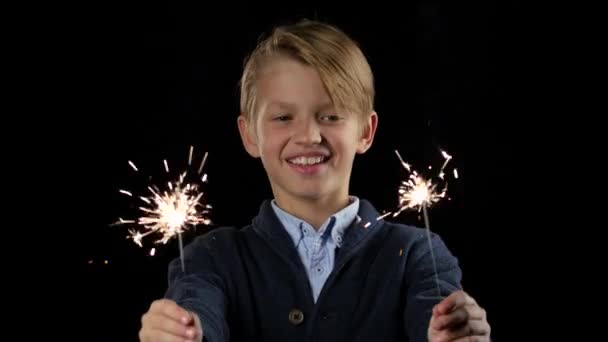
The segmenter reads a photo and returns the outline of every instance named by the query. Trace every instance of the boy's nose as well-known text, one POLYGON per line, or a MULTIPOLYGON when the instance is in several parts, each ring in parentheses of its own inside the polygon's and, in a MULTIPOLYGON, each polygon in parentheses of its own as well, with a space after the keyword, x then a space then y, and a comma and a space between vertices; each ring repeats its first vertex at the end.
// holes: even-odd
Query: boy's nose
POLYGON ((319 144, 322 140, 321 133, 318 124, 311 120, 306 122, 302 122, 302 124, 298 126, 296 131, 294 137, 296 143, 309 145, 312 144, 319 144))

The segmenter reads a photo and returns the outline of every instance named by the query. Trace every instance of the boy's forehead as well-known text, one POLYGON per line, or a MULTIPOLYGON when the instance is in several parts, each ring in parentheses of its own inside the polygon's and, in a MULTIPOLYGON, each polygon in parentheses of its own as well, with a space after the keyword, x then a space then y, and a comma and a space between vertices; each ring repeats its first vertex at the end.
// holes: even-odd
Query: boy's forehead
MULTIPOLYGON (((280 99, 269 99, 268 101, 264 101, 266 107, 270 108, 289 109, 299 108, 302 104, 295 101, 292 101, 280 99)), ((330 99, 329 98, 316 101, 312 103, 308 103, 308 105, 313 105, 320 109, 332 109, 334 106, 330 99)))
POLYGON ((257 88, 255 97, 258 104, 257 108, 260 110, 270 110, 275 109, 282 110, 313 109, 317 111, 336 111, 345 112, 335 106, 325 85, 322 81, 318 72, 315 68, 290 58, 280 57, 267 60, 257 78, 254 87, 257 88))
POLYGON ((316 84, 300 79, 278 77, 278 78, 262 80, 257 86, 256 102, 264 107, 271 108, 290 109, 308 107, 313 107, 319 109, 327 109, 333 107, 333 103, 331 98, 325 89, 322 83, 316 84))

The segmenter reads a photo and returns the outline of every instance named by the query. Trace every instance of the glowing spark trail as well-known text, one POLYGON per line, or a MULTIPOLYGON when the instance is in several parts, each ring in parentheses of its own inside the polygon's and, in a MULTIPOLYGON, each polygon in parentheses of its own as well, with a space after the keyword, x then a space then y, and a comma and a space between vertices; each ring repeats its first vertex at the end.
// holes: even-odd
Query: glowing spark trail
POLYGON ((209 153, 205 153, 204 157, 199 168, 198 173, 201 174, 201 173, 206 162, 206 161, 208 154, 209 153))
POLYGON ((138 171, 137 167, 132 163, 134 162, 128 161, 129 165, 137 172, 138 171))

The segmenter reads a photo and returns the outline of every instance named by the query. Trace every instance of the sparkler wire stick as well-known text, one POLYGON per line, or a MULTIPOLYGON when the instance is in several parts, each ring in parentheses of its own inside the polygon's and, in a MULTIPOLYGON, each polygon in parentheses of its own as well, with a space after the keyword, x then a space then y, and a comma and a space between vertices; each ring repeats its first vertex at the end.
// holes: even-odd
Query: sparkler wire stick
POLYGON ((441 298, 441 292, 439 284, 439 280, 437 268, 431 240, 429 219, 427 212, 427 205, 428 204, 424 203, 422 205, 422 209, 424 218, 428 242, 432 260, 434 272, 436 286, 437 290, 437 294, 438 298, 441 298))
POLYGON ((181 230, 178 234, 179 247, 181 263, 182 272, 185 273, 185 265, 183 253, 183 243, 181 230))

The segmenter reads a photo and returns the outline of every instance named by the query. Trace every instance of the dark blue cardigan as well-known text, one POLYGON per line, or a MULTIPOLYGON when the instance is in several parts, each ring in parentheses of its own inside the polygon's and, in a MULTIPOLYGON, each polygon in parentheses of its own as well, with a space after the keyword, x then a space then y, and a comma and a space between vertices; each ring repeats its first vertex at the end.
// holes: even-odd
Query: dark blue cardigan
MULTIPOLYGON (((198 314, 202 323, 206 340, 211 342, 234 341, 279 341, 283 342, 316 341, 427 341, 427 330, 432 308, 438 301, 431 256, 425 230, 375 219, 380 215, 368 201, 361 200, 359 214, 361 220, 346 230, 342 247, 336 252, 335 267, 326 282, 315 304, 306 274, 292 241, 273 212, 269 200, 263 203, 259 213, 250 225, 242 229, 230 228, 217 228, 196 239, 184 249, 186 272, 182 273, 179 259, 173 260, 169 267, 169 285, 166 296, 185 308, 198 314)), ((443 297, 460 288, 461 272, 457 261, 437 235, 432 234, 432 241, 443 297)))

